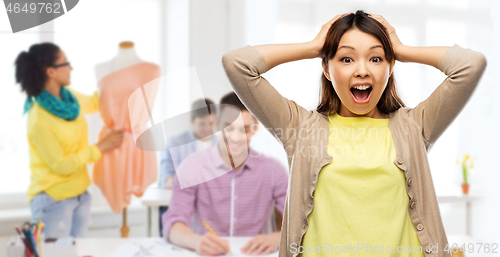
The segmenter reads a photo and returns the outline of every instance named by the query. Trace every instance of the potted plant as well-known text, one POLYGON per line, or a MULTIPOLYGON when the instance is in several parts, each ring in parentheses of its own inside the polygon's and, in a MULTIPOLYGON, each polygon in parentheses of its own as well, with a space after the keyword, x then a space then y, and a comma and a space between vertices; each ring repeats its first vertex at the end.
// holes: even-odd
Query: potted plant
MULTIPOLYGON (((468 194, 470 185, 469 186, 468 179, 470 169, 474 168, 474 162, 476 159, 476 157, 472 160, 469 155, 470 154, 465 154, 463 159, 461 163, 461 169, 463 178, 463 182, 461 185, 463 194, 468 194)), ((456 160, 456 164, 459 164, 459 162, 460 161, 456 160)))

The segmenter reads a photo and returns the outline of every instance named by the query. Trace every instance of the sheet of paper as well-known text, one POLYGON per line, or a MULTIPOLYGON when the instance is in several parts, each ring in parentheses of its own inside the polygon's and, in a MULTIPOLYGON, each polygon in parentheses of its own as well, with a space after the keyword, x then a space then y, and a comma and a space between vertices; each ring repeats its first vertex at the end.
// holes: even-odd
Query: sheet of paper
POLYGON ((135 243, 129 243, 123 244, 118 248, 115 251, 110 257, 167 257, 171 256, 188 257, 197 257, 198 255, 194 252, 178 247, 172 245, 161 239, 150 239, 135 243))
MULTIPOLYGON (((171 256, 180 257, 199 257, 198 253, 179 247, 175 246, 161 239, 148 239, 140 242, 134 243, 129 243, 123 244, 115 250, 115 252, 109 257, 173 257, 171 256)), ((245 245, 248 240, 236 238, 229 241, 232 254, 220 255, 223 256, 231 256, 233 257, 248 256, 241 253, 240 249, 245 245)), ((267 255, 260 255, 266 257, 277 257, 279 252, 277 252, 267 255)))
MULTIPOLYGON (((238 257, 242 256, 253 256, 251 255, 246 255, 242 253, 241 252, 241 248, 243 248, 249 240, 249 238, 241 238, 235 237, 237 238, 233 238, 229 239, 230 247, 232 254, 227 254, 222 256, 226 256, 238 257)), ((261 257, 278 257, 278 251, 275 252, 267 255, 258 255, 261 257)))

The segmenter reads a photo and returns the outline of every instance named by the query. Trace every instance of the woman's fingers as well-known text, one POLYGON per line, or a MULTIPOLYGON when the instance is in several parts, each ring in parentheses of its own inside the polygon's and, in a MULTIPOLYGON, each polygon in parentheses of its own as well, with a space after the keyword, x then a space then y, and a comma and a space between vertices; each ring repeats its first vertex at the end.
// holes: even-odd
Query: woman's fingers
POLYGON ((112 146, 116 146, 120 145, 123 140, 123 131, 121 130, 115 130, 110 133, 110 134, 112 145, 112 146))
POLYGON ((330 26, 337 20, 347 15, 351 14, 351 12, 347 12, 347 13, 340 14, 335 16, 331 21, 330 26))
POLYGON ((346 12, 348 13, 339 14, 337 15, 333 18, 326 24, 328 24, 332 25, 336 20, 340 18, 349 14, 351 14, 351 12, 346 12))
POLYGON ((374 14, 369 14, 369 16, 375 19, 384 26, 389 33, 391 33, 395 30, 387 21, 383 16, 374 14))
POLYGON ((335 21, 351 13, 349 11, 348 13, 340 14, 337 15, 329 21, 323 25, 321 29, 317 35, 312 42, 315 44, 315 47, 318 57, 320 52, 323 47, 324 43, 326 39, 326 36, 330 28, 335 21))
POLYGON ((123 138, 123 132, 121 131, 114 131, 113 133, 113 137, 116 139, 120 139, 123 138))
POLYGON ((386 30, 389 35, 390 39, 394 52, 396 52, 396 49, 403 44, 401 42, 400 40, 396 34, 395 28, 389 24, 385 18, 383 16, 369 13, 368 15, 379 22, 380 23, 384 26, 386 30))

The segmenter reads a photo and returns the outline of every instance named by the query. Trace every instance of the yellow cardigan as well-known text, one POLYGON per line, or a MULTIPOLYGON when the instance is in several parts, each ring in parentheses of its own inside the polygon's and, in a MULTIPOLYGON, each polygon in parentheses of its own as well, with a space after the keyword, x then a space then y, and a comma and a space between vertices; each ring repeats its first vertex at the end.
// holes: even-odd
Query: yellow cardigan
POLYGON ((86 120, 83 114, 98 112, 99 97, 97 91, 91 96, 79 93, 68 87, 68 89, 75 95, 80 105, 80 113, 76 120, 71 121, 67 121, 56 116, 47 111, 35 102, 28 113, 27 124, 27 136, 29 145, 30 165, 31 174, 30 183, 27 193, 29 201, 36 195, 43 191, 56 200, 62 200, 77 196, 86 191, 91 182, 87 169, 87 164, 94 162, 101 157, 101 153, 95 144, 90 146, 88 143, 88 129, 86 120))

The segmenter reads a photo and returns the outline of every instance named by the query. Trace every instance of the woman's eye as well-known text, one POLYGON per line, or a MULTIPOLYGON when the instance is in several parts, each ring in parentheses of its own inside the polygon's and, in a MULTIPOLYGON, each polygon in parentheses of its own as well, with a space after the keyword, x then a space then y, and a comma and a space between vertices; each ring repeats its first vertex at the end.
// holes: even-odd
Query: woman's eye
MULTIPOLYGON (((340 59, 341 62, 348 63, 352 61, 353 60, 349 57, 344 57, 340 59), (347 61, 349 62, 346 62, 347 61)), ((384 60, 380 57, 373 57, 372 60, 377 60, 374 62, 381 62, 384 60)))
POLYGON ((349 57, 344 57, 340 59, 342 60, 340 61, 345 62, 345 60, 348 60, 346 59, 351 60, 351 58, 349 57))

